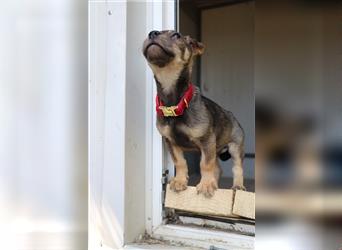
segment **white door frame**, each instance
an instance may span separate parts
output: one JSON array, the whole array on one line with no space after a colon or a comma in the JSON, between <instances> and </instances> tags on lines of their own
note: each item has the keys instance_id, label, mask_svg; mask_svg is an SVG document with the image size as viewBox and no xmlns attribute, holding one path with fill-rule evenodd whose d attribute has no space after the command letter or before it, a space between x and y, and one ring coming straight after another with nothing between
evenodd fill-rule
<instances>
[{"instance_id":1,"label":"white door frame","mask_svg":"<svg viewBox=\"0 0 342 250\"><path fill-rule=\"evenodd\" d=\"M153 119L147 119L147 130L146 134L152 142L146 152L151 155L146 165L146 194L148 195L146 206L146 231L155 238L184 243L190 246L206 248L208 249L212 246L220 247L224 248L229 247L233 249L254 249L254 237L232 233L222 232L209 230L177 225L168 225L163 222L162 209L162 200L164 195L162 192L162 177L163 171L168 170L168 176L171 177L174 175L174 165L168 152L156 127L155 102L153 102L156 92L156 87L151 70L146 70L146 82L150 84L151 88L146 101L148 107L154 106L150 111L149 116ZM156 30L176 29L179 30L178 1L165 1L162 5L159 0L155 2L149 13L150 19L147 26L147 31Z\"/></svg>"},{"instance_id":2,"label":"white door frame","mask_svg":"<svg viewBox=\"0 0 342 250\"><path fill-rule=\"evenodd\" d=\"M254 249L254 237L232 233L222 232L177 225L168 225L164 223L162 213L163 209L162 204L162 200L164 195L162 191L162 177L163 171L168 170L168 177L174 176L174 165L169 154L155 125L156 123L155 105L154 98L156 94L156 85L151 70L146 70L146 82L151 84L150 95L147 95L147 107L153 107L150 111L149 116L153 119L147 119L147 130L146 134L152 143L146 152L151 155L146 165L146 192L147 196L146 211L146 229L149 234L155 238L177 242L196 247L200 247L209 249L211 245L224 248L229 247L233 249ZM162 5L160 1L156 1L151 9L149 15L151 18L148 23L147 27L147 31L156 30L175 29L179 30L178 1L165 1Z\"/></svg>"},{"instance_id":3,"label":"white door frame","mask_svg":"<svg viewBox=\"0 0 342 250\"><path fill-rule=\"evenodd\" d=\"M147 132L146 130L147 141L153 142L147 145L147 156L146 173L146 229L149 234L153 234L153 231L162 224L162 201L163 197L162 188L162 175L164 170L168 169L170 175L173 175L174 169L172 162L169 155L165 149L164 151L165 146L163 143L162 138L155 125L156 121L155 106L156 86L152 72L149 68L146 72L146 81L150 87L149 91L148 91L146 103L149 111L148 120L147 118L146 123ZM160 30L175 29L175 1L171 0L172 1L154 1L150 9L148 5L147 17L148 17L147 33L152 30Z\"/></svg>"},{"instance_id":4,"label":"white door frame","mask_svg":"<svg viewBox=\"0 0 342 250\"><path fill-rule=\"evenodd\" d=\"M139 230L142 235L145 230L151 234L156 228L162 224L162 188L161 177L165 163L170 162L169 157L163 147L162 139L155 126L156 119L154 98L156 93L156 89L152 73L147 64L132 65L132 61L141 55L141 51L137 42L142 43L143 37L138 37L139 41L129 39L131 30L127 30L129 25L134 25L134 28L145 28L144 37L150 30L174 29L175 0L163 1L159 0L135 2L122 0L110 1L89 0L89 146L89 248L97 248L105 245L111 248L119 248L132 241L132 234ZM132 68L146 71L145 79L132 79L140 82L142 91L146 91L145 96L145 107L137 107L137 112L145 112L147 118L138 121L134 124L126 124L128 110L132 110L135 103L126 97L130 87L135 86L129 74ZM144 139L138 142L140 148L145 148L145 161L139 166L131 166L127 157L131 157L132 144L126 139L131 130L140 131L141 127L139 122L145 122ZM138 194L127 188L135 185L131 171L136 167L144 168L145 189ZM139 224L132 230L135 215L144 217L144 225ZM143 209L139 208L140 203L145 204ZM137 212L132 216L127 211ZM139 210L145 211L144 215L139 214ZM134 235L137 239L140 235ZM173 169L170 164L169 169Z\"/></svg>"},{"instance_id":5,"label":"white door frame","mask_svg":"<svg viewBox=\"0 0 342 250\"><path fill-rule=\"evenodd\" d=\"M162 213L162 174L165 169L169 169L169 175L173 176L174 168L161 137L156 127L155 100L156 88L152 73L146 62L133 63L141 54L138 44L143 37L138 36L139 41L127 39L133 37L127 27L134 28L138 32L144 31L144 37L152 30L175 29L175 15L176 7L175 0L163 1L159 0L136 2L142 5L132 7L132 2L120 0L110 1L89 0L89 137L89 243L89 249L119 249L129 245L133 240L146 232L156 238L162 238L185 243L189 245L207 247L211 245L224 246L233 246L237 249L252 249L254 239L251 237L221 232L217 234L209 230L197 229L173 225L164 225ZM133 153L138 146L140 154L143 147L145 151L145 161L134 166L128 157L134 157ZM137 112L144 112L145 116L140 116L138 121L126 125L126 120L135 108ZM138 100L127 100L125 96L132 97L126 93L132 90L132 86L139 88L139 96L133 96ZM144 137L139 136L139 141L132 142L128 140L131 131L144 133ZM139 189L141 185L141 181L134 175L136 169L140 174L145 172L143 188ZM145 78L137 79L131 75L138 71L145 70ZM139 101L145 102L145 107L135 107ZM145 125L142 131L141 122ZM138 184L133 180L139 180Z\"/></svg>"}]
</instances>

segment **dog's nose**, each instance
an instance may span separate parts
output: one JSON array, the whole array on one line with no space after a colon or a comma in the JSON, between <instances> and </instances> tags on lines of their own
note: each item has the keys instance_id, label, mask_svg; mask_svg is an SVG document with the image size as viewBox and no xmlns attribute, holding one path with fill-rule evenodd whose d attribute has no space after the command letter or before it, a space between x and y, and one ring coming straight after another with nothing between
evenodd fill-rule
<instances>
[{"instance_id":1,"label":"dog's nose","mask_svg":"<svg viewBox=\"0 0 342 250\"><path fill-rule=\"evenodd\" d=\"M148 34L148 37L151 39L153 39L159 35L160 35L160 32L158 31L154 31L156 30L152 31Z\"/></svg>"}]
</instances>

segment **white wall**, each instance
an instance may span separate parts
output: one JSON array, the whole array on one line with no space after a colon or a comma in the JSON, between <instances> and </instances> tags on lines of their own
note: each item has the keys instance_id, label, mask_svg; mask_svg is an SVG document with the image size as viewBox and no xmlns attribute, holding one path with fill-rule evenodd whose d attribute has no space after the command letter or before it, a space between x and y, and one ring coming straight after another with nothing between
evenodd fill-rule
<instances>
[{"instance_id":1,"label":"white wall","mask_svg":"<svg viewBox=\"0 0 342 250\"><path fill-rule=\"evenodd\" d=\"M203 95L210 98L226 109L232 111L239 121L245 132L245 149L246 153L254 153L255 149L254 117L254 3L250 2L210 9L202 11L202 32L201 30L202 42L206 45L206 49L201 59L201 85ZM254 179L254 160L246 158L244 163L245 177ZM232 176L231 168L232 160L221 163L225 176Z\"/></svg>"},{"instance_id":2,"label":"white wall","mask_svg":"<svg viewBox=\"0 0 342 250\"><path fill-rule=\"evenodd\" d=\"M200 41L200 12L197 8L196 10L196 5L191 1L180 1L179 4L179 32L181 32L183 36L184 35L188 35L191 37ZM199 58L197 57L194 62L193 66L192 77L191 79L194 84L200 86L200 84L198 74L198 70Z\"/></svg>"},{"instance_id":3,"label":"white wall","mask_svg":"<svg viewBox=\"0 0 342 250\"><path fill-rule=\"evenodd\" d=\"M125 123L126 63L126 29L127 3L123 1L117 2L95 1L89 1L89 119L89 141L90 145L89 156L89 220L90 244L98 247L103 244L119 248L124 242L125 209L124 205L125 193Z\"/></svg>"},{"instance_id":4,"label":"white wall","mask_svg":"<svg viewBox=\"0 0 342 250\"><path fill-rule=\"evenodd\" d=\"M28 244L33 247L48 249L56 243L60 248L72 246L76 249L86 248L87 214L87 6L79 0L29 1L2 1L0 11L0 173L0 232L4 238L1 248L10 249L25 248ZM26 235L24 241L20 242L12 239L18 233L50 233L58 235L49 239L57 242L44 242L42 236L35 240ZM69 238L62 236L71 233L76 237Z\"/></svg>"}]
</instances>

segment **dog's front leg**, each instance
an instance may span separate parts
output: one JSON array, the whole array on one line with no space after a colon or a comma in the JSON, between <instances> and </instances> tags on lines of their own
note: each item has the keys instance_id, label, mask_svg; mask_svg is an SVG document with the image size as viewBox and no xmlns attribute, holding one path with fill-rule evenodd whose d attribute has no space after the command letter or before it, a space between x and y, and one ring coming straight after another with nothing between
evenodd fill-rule
<instances>
[{"instance_id":1,"label":"dog's front leg","mask_svg":"<svg viewBox=\"0 0 342 250\"><path fill-rule=\"evenodd\" d=\"M167 139L166 140L167 144L174 163L176 168L176 175L170 182L170 186L171 190L178 192L186 189L187 188L188 178L188 169L186 160L183 153L182 149L176 145L172 143Z\"/></svg>"},{"instance_id":2,"label":"dog's front leg","mask_svg":"<svg viewBox=\"0 0 342 250\"><path fill-rule=\"evenodd\" d=\"M197 187L197 193L201 193L207 197L211 197L214 193L214 192L218 187L218 182L220 173L220 169L218 163L216 151L216 140L213 135L208 141L206 141L200 145L201 153L201 160L200 164L201 174L201 180Z\"/></svg>"}]
</instances>

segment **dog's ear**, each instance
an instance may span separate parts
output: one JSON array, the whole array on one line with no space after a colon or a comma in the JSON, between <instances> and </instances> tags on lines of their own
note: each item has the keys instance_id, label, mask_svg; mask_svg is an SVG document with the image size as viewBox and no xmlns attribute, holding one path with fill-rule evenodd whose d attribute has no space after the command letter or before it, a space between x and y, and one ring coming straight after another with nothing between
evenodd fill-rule
<instances>
[{"instance_id":1,"label":"dog's ear","mask_svg":"<svg viewBox=\"0 0 342 250\"><path fill-rule=\"evenodd\" d=\"M185 38L187 42L192 48L193 54L195 55L199 55L203 54L203 53L205 49L205 45L203 43L199 42L198 41L194 39L189 36L186 36Z\"/></svg>"}]
</instances>

